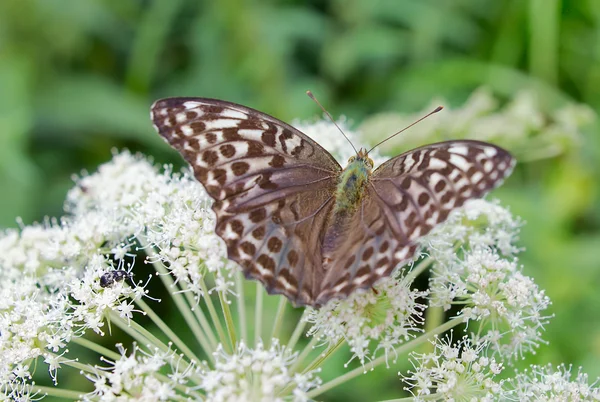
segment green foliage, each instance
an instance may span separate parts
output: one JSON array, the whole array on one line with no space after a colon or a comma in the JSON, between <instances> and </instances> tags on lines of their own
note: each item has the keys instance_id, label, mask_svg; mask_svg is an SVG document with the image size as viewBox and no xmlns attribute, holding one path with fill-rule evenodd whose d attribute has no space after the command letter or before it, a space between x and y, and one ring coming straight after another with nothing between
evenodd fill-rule
<instances>
[{"instance_id":1,"label":"green foliage","mask_svg":"<svg viewBox=\"0 0 600 402\"><path fill-rule=\"evenodd\" d=\"M500 0L492 2L473 0L434 1L424 0L243 1L239 0L204 1L172 0L125 1L5 0L0 3L0 186L0 226L15 227L17 215L28 223L48 215L58 216L71 175L109 159L111 149L126 147L155 156L158 161L182 163L155 135L148 117L148 106L158 97L187 95L222 98L254 107L286 120L316 116L320 111L303 93L310 88L335 117L343 113L358 123L380 112L414 112L430 104L433 99L445 98L450 106L462 105L474 90L485 86L504 106L525 90L536 95L544 125L560 119L556 112L583 102L596 111L600 108L600 40L600 3L596 0ZM529 361L582 364L591 376L600 375L600 253L600 144L598 126L588 126L582 134L541 139L529 134L511 144L510 130L496 139L517 153L522 164L498 195L528 222L523 231L525 268L552 297L556 316L546 333L550 343ZM387 132L373 132L372 142L402 127L385 125ZM381 385L399 387L399 383L382 379ZM344 401L344 389L332 394ZM550 144L555 152L540 152Z\"/></svg>"}]
</instances>

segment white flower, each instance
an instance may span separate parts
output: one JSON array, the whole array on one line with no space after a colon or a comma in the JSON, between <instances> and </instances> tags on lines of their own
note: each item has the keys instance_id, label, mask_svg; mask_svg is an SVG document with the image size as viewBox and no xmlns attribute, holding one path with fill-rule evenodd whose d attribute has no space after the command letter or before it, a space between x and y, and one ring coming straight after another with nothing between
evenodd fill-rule
<instances>
[{"instance_id":1,"label":"white flower","mask_svg":"<svg viewBox=\"0 0 600 402\"><path fill-rule=\"evenodd\" d=\"M85 375L94 385L95 390L88 394L83 395L82 401L94 401L98 400L105 401L168 401L183 395L175 390L181 382L187 381L196 373L197 369L194 365L190 365L184 372L176 370L180 359L173 351L161 352L157 349L150 353L146 352L136 345L133 346L130 356L122 345L117 345L121 355L120 359L114 362L110 362L108 367L96 367L95 373ZM175 373L176 380L162 375L165 368L168 372Z\"/></svg>"},{"instance_id":2,"label":"white flower","mask_svg":"<svg viewBox=\"0 0 600 402\"><path fill-rule=\"evenodd\" d=\"M355 292L343 301L333 300L317 310L309 308L306 320L313 324L307 334L321 338L327 344L334 345L342 339L346 341L350 347L353 357L359 360L363 364L381 350L387 358L397 346L413 337L421 331L420 326L423 322L423 312L425 305L419 303L418 299L425 297L427 292L411 289L411 283L403 279L403 272L399 270L396 274L379 282L373 289L365 292ZM393 361L397 356L393 355Z\"/></svg>"},{"instance_id":3,"label":"white flower","mask_svg":"<svg viewBox=\"0 0 600 402\"><path fill-rule=\"evenodd\" d=\"M555 368L550 365L544 366L537 366L533 365L530 370L517 374L515 378L507 382L506 391L506 397L512 400L519 401L527 400L545 402L565 402L600 401L600 389L598 386L598 379L593 383L590 384L587 374L583 373L580 368L576 374L571 372L572 368L561 365Z\"/></svg>"},{"instance_id":4,"label":"white flower","mask_svg":"<svg viewBox=\"0 0 600 402\"><path fill-rule=\"evenodd\" d=\"M549 318L544 313L551 301L537 286L532 279L522 274L514 256L520 250L512 244L517 238L520 221L512 217L506 209L484 200L466 202L463 208L454 212L447 221L421 240L433 262L432 275L430 279L431 305L442 306L447 310L454 304L464 306L458 314L468 322L479 322L479 336L487 340L495 351L511 357L520 356L538 346L541 341L540 333Z\"/></svg>"},{"instance_id":5,"label":"white flower","mask_svg":"<svg viewBox=\"0 0 600 402\"><path fill-rule=\"evenodd\" d=\"M424 354L416 353L411 353L411 362L414 368L405 375L399 374L408 385L406 389L414 395L416 400L471 401L496 401L501 391L502 381L494 379L503 369L502 364L485 355L486 343L473 345L470 339L466 335L457 343L453 345L450 337L443 340L436 337L432 343L434 347L433 352Z\"/></svg>"},{"instance_id":6,"label":"white flower","mask_svg":"<svg viewBox=\"0 0 600 402\"><path fill-rule=\"evenodd\" d=\"M213 368L206 368L200 374L201 382L198 388L206 392L207 400L214 402L242 402L246 401L269 402L275 402L289 400L296 402L309 401L305 393L320 384L320 380L315 376L315 372L311 371L301 374L292 372L291 367L298 356L279 344L274 338L271 345L267 350L261 342L253 350L241 341L234 354L227 354L220 345L214 355L216 360ZM293 396L289 397L278 396L279 391L289 387Z\"/></svg>"}]
</instances>

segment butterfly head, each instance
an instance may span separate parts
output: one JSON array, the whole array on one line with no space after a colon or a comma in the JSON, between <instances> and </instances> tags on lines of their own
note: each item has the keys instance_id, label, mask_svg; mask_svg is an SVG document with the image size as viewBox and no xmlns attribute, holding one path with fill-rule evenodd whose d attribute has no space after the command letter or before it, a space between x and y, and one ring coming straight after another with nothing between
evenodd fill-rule
<instances>
[{"instance_id":1,"label":"butterfly head","mask_svg":"<svg viewBox=\"0 0 600 402\"><path fill-rule=\"evenodd\" d=\"M348 161L348 165L355 161L359 161L364 163L368 168L370 170L373 168L374 164L373 160L368 156L368 152L363 148L361 148L356 155L351 156Z\"/></svg>"}]
</instances>

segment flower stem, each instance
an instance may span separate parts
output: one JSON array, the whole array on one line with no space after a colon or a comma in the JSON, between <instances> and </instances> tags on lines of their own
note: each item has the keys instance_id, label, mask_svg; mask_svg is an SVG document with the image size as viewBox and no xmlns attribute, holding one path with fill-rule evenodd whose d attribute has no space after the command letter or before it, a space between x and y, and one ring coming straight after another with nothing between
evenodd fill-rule
<instances>
[{"instance_id":1,"label":"flower stem","mask_svg":"<svg viewBox=\"0 0 600 402\"><path fill-rule=\"evenodd\" d=\"M256 294L255 317L255 331L254 340L256 346L261 341L262 331L262 320L263 298L263 291L262 286L260 282L256 282Z\"/></svg>"},{"instance_id":2,"label":"flower stem","mask_svg":"<svg viewBox=\"0 0 600 402\"><path fill-rule=\"evenodd\" d=\"M242 272L239 268L235 274L236 280L236 289L238 300L238 313L239 325L242 339L248 340L247 326L246 321L246 311L244 291L244 280Z\"/></svg>"},{"instance_id":3,"label":"flower stem","mask_svg":"<svg viewBox=\"0 0 600 402\"><path fill-rule=\"evenodd\" d=\"M228 338L225 333L219 316L213 303L211 296L210 297L206 284L202 278L199 282L204 295L203 299L207 305L211 319L217 331L219 338L220 342L223 346L227 352L232 353L233 349L228 342Z\"/></svg>"},{"instance_id":4,"label":"flower stem","mask_svg":"<svg viewBox=\"0 0 600 402\"><path fill-rule=\"evenodd\" d=\"M434 329L439 326L443 322L444 316L444 312L442 307L436 306L429 306L425 313L425 329L424 327L426 333ZM427 351L432 351L436 347L429 343L423 344L423 349Z\"/></svg>"},{"instance_id":5,"label":"flower stem","mask_svg":"<svg viewBox=\"0 0 600 402\"><path fill-rule=\"evenodd\" d=\"M166 289L172 290L170 294L174 301L178 309L182 314L184 319L196 337L203 332L202 331L198 323L188 303L181 294L175 291L176 286L170 274L161 261L156 261L151 264L160 275L158 275ZM210 340L215 338L210 327L203 326L206 334ZM216 348L216 340L211 343L212 348L206 351L206 352L212 362L212 356L211 349L213 352ZM147 254L155 259L157 258L154 252L150 247L145 248ZM199 343L203 345L199 338L197 338Z\"/></svg>"},{"instance_id":6,"label":"flower stem","mask_svg":"<svg viewBox=\"0 0 600 402\"><path fill-rule=\"evenodd\" d=\"M342 346L345 342L345 338L340 338L336 344L331 346L326 350L318 355L301 373L306 373L315 369L320 366Z\"/></svg>"},{"instance_id":7,"label":"flower stem","mask_svg":"<svg viewBox=\"0 0 600 402\"><path fill-rule=\"evenodd\" d=\"M287 300L284 296L279 296L280 300L276 314L274 323L269 342L274 338L278 338L280 329L282 324L285 311L285 308L287 304Z\"/></svg>"},{"instance_id":8,"label":"flower stem","mask_svg":"<svg viewBox=\"0 0 600 402\"><path fill-rule=\"evenodd\" d=\"M229 304L225 298L223 292L218 292L221 306L225 319L227 330L228 330L229 338L233 351L237 343L236 335L235 330L235 326L233 322L233 319L229 305Z\"/></svg>"},{"instance_id":9,"label":"flower stem","mask_svg":"<svg viewBox=\"0 0 600 402\"><path fill-rule=\"evenodd\" d=\"M34 392L38 392L47 395L65 399L80 400L81 396L85 394L85 392L68 390L59 388L35 385L33 389Z\"/></svg>"},{"instance_id":10,"label":"flower stem","mask_svg":"<svg viewBox=\"0 0 600 402\"><path fill-rule=\"evenodd\" d=\"M167 325L143 300L139 299L135 301L138 305L167 337L174 343L176 347L188 357L191 361L202 362L192 351ZM196 338L200 343L207 355L210 354L210 347L207 343L206 339L202 333L195 334Z\"/></svg>"},{"instance_id":11,"label":"flower stem","mask_svg":"<svg viewBox=\"0 0 600 402\"><path fill-rule=\"evenodd\" d=\"M458 325L464 321L463 317L457 317L422 335L402 345L395 349L395 353L399 355L411 351L424 342L436 335L444 332ZM330 381L311 391L305 395L309 398L314 398L319 395L360 375L365 373L364 367L360 366L335 379ZM372 363L373 368L386 362L386 356L381 356L378 358L373 360Z\"/></svg>"},{"instance_id":12,"label":"flower stem","mask_svg":"<svg viewBox=\"0 0 600 402\"><path fill-rule=\"evenodd\" d=\"M74 337L70 340L72 342L97 353L102 356L106 357L115 361L121 358L119 354L109 349L87 339L80 337Z\"/></svg>"},{"instance_id":13,"label":"flower stem","mask_svg":"<svg viewBox=\"0 0 600 402\"><path fill-rule=\"evenodd\" d=\"M307 314L308 309L305 309L297 324L289 341L287 347L291 350L293 350L303 331L305 326L306 326L306 322L304 319L308 313Z\"/></svg>"},{"instance_id":14,"label":"flower stem","mask_svg":"<svg viewBox=\"0 0 600 402\"><path fill-rule=\"evenodd\" d=\"M168 351L169 347L144 328L135 321L131 320L128 323L119 317L117 313L111 312L109 314L111 320L114 324L133 338L142 346L147 347L150 345L154 346L164 351Z\"/></svg>"},{"instance_id":15,"label":"flower stem","mask_svg":"<svg viewBox=\"0 0 600 402\"><path fill-rule=\"evenodd\" d=\"M297 358L296 361L290 370L293 374L299 371L299 368L303 360L313 351L315 346L319 341L319 337L315 334L304 348Z\"/></svg>"},{"instance_id":16,"label":"flower stem","mask_svg":"<svg viewBox=\"0 0 600 402\"><path fill-rule=\"evenodd\" d=\"M406 283L410 283L411 282L419 275L432 265L434 261L434 259L429 256L425 257L420 263L409 272L407 273L403 279Z\"/></svg>"},{"instance_id":17,"label":"flower stem","mask_svg":"<svg viewBox=\"0 0 600 402\"><path fill-rule=\"evenodd\" d=\"M190 306L194 305L195 307L191 308L191 310L196 319L200 324L206 335L211 346L213 351L216 350L218 342L214 334L213 329L206 317L202 309L198 304L198 302L194 300L192 294L189 292L185 292L185 296L188 304ZM185 291L188 286L184 285L182 287Z\"/></svg>"}]
</instances>

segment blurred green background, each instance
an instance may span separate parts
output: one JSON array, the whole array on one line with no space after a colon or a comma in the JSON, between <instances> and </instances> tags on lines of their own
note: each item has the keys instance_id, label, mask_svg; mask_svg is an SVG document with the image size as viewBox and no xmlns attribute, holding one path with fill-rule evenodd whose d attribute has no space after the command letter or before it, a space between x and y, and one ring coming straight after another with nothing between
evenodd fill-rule
<instances>
[{"instance_id":1,"label":"blurred green background","mask_svg":"<svg viewBox=\"0 0 600 402\"><path fill-rule=\"evenodd\" d=\"M157 136L149 121L149 104L163 96L198 96L219 98L248 105L286 120L315 117L321 113L304 92L310 88L334 116L347 115L356 127L380 112L413 113L430 105L434 98L444 98L450 106L461 106L477 88L484 87L502 103L512 101L522 89L535 95L544 121L554 120L556 111L575 103L585 103L594 111L600 110L600 0L456 0L440 2L435 0L266 1L112 0L2 0L0 8L0 227L16 227L18 215L27 223L62 214L63 197L72 184L72 176L84 169L91 171L111 158L111 150L127 148L153 156L157 162L182 162ZM599 127L592 117L569 137L551 138L552 152L534 153L545 142L526 135L520 142L502 141L503 123L495 127L500 143L515 152L521 163L512 178L495 195L527 222L522 232L522 265L553 300L552 319L537 355L527 357L527 362L580 364L593 377L600 375L600 154ZM374 377L358 393L373 399ZM400 139L384 149L388 154L404 150ZM388 385L401 386L400 382L381 379ZM376 134L380 137L402 127ZM507 124L506 137L512 136Z\"/></svg>"}]
</instances>

